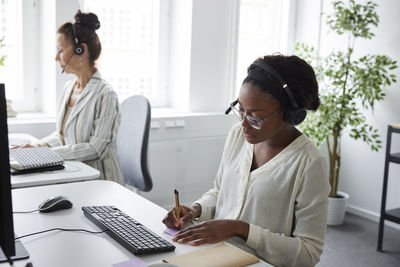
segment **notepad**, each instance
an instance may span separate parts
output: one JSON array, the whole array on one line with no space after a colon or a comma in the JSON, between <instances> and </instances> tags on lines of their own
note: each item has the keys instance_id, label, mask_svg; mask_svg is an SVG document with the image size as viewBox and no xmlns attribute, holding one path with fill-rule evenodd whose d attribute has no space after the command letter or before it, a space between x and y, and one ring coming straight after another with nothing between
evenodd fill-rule
<instances>
[{"instance_id":1,"label":"notepad","mask_svg":"<svg viewBox=\"0 0 400 267\"><path fill-rule=\"evenodd\" d=\"M10 149L10 167L18 171L39 170L56 169L63 168L64 160L56 153L47 147L33 147L31 148L26 148Z\"/></svg>"},{"instance_id":2,"label":"notepad","mask_svg":"<svg viewBox=\"0 0 400 267\"><path fill-rule=\"evenodd\" d=\"M175 236L175 234L180 230L176 228L166 228L164 231L164 233L169 234L167 235Z\"/></svg>"},{"instance_id":3,"label":"notepad","mask_svg":"<svg viewBox=\"0 0 400 267\"><path fill-rule=\"evenodd\" d=\"M162 260L165 262L175 264L181 267L202 267L206 266L209 267L240 267L245 266L259 262L259 259L255 256L236 247L222 243L221 244L214 246L200 249L184 254L164 259Z\"/></svg>"}]
</instances>

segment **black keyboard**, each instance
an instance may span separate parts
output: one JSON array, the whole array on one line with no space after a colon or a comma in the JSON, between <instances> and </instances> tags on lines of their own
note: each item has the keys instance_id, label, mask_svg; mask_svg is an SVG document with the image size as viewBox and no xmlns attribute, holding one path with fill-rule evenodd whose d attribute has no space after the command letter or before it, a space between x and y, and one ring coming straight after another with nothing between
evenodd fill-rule
<instances>
[{"instance_id":1,"label":"black keyboard","mask_svg":"<svg viewBox=\"0 0 400 267\"><path fill-rule=\"evenodd\" d=\"M115 207L111 206L89 206L85 207L81 207L86 217L103 230L109 230L105 232L110 235L115 240L132 253L136 255L160 253L163 252L167 252L175 250L175 246L170 243L147 228Z\"/></svg>"}]
</instances>

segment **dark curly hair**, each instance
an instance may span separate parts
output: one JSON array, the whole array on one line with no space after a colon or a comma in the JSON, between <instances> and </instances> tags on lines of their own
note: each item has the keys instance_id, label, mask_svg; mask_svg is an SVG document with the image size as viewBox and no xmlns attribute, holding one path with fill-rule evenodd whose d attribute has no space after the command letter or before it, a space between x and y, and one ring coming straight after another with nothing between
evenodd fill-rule
<instances>
[{"instance_id":1,"label":"dark curly hair","mask_svg":"<svg viewBox=\"0 0 400 267\"><path fill-rule=\"evenodd\" d=\"M87 45L88 49L90 63L93 67L95 65L95 61L99 58L101 51L101 44L98 36L95 31L100 28L100 23L96 14L92 13L82 13L80 9L74 16L75 20L74 26L79 43L84 43ZM62 25L58 28L57 33L65 35L67 39L74 44L75 43L73 30L71 22L67 22Z\"/></svg>"},{"instance_id":2,"label":"dark curly hair","mask_svg":"<svg viewBox=\"0 0 400 267\"><path fill-rule=\"evenodd\" d=\"M271 66L279 73L286 82L299 105L309 110L316 111L320 104L320 100L318 90L318 83L313 68L304 60L296 56L286 56L279 54L274 54L258 58L253 62L263 62ZM246 77L242 83L248 83L259 86L265 93L270 93L268 89L263 86L253 79ZM279 99L277 99L280 103Z\"/></svg>"}]
</instances>

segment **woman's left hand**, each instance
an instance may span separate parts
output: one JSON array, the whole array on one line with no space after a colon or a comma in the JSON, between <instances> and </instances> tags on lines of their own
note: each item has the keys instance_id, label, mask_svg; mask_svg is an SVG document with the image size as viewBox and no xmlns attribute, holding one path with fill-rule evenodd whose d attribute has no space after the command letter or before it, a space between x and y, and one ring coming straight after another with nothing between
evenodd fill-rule
<instances>
[{"instance_id":1,"label":"woman's left hand","mask_svg":"<svg viewBox=\"0 0 400 267\"><path fill-rule=\"evenodd\" d=\"M211 220L196 225L190 226L178 232L177 233L172 240L181 244L189 243L193 246L196 246L208 243L217 243L225 240L231 237L235 236L239 236L245 239L247 239L249 229L249 225L241 221L235 220Z\"/></svg>"}]
</instances>

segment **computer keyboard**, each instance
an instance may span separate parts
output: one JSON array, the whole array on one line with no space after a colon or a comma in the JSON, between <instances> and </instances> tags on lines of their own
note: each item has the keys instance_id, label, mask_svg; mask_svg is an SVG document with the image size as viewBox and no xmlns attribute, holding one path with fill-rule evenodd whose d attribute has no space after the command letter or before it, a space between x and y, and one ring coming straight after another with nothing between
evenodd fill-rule
<instances>
[{"instance_id":1,"label":"computer keyboard","mask_svg":"<svg viewBox=\"0 0 400 267\"><path fill-rule=\"evenodd\" d=\"M45 171L56 170L63 169L64 160L55 152L48 147L32 147L28 148L9 149L10 161L10 172L14 175L31 173Z\"/></svg>"},{"instance_id":2,"label":"computer keyboard","mask_svg":"<svg viewBox=\"0 0 400 267\"><path fill-rule=\"evenodd\" d=\"M174 251L176 247L144 226L139 222L130 217L115 207L111 206L87 206L82 208L83 212L86 217L103 230L107 229L106 233L132 253L136 255L157 253L164 252Z\"/></svg>"}]
</instances>

